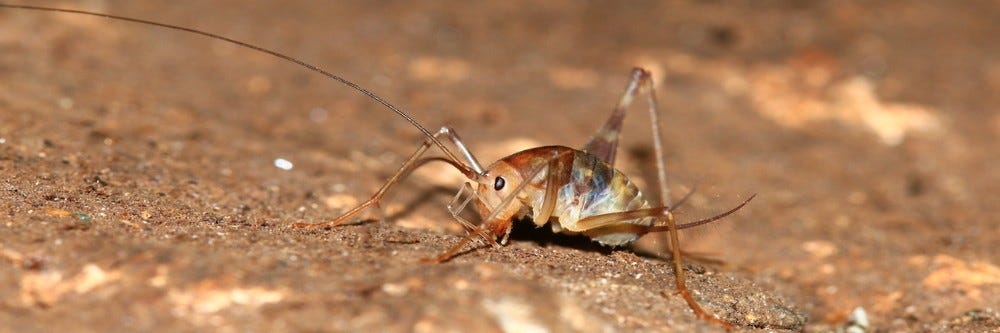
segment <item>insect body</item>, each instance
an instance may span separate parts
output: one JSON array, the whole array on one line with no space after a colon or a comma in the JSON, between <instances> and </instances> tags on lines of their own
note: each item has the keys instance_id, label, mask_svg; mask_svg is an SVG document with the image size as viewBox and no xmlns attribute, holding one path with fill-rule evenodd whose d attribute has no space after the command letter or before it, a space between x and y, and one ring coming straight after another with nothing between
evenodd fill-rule
<instances>
[{"instance_id":1,"label":"insect body","mask_svg":"<svg viewBox=\"0 0 1000 333\"><path fill-rule=\"evenodd\" d=\"M667 200L668 192L656 102L650 73L642 69L635 69L625 92L611 115L594 137L579 150L561 146L538 147L509 155L483 168L454 130L445 126L433 134L410 116L371 92L339 76L284 54L222 36L194 29L145 20L85 11L31 6L0 4L0 8L14 8L97 16L184 31L222 40L274 56L297 64L336 80L368 96L405 119L427 137L422 144L387 182L367 201L329 222L313 224L296 223L292 226L314 228L344 224L366 209L378 205L388 190L416 168L429 161L442 161L454 167L470 180L459 191L448 207L453 217L469 231L468 235L446 252L427 261L442 262L451 258L470 241L480 239L495 246L505 244L515 219L528 218L537 226L550 224L553 232L584 235L603 245L618 246L628 244L646 233L665 232L670 233L677 290L698 316L731 328L731 325L709 314L699 306L686 288L678 241L678 230L712 222L733 213L748 203L753 196L731 210L706 219L677 225ZM661 202L651 203L628 178L614 167L618 138L626 110L640 91L646 91L654 137ZM482 219L478 224L465 220L460 214L471 202ZM439 148L445 157L423 157L431 146ZM450 141L462 157L461 159L445 145L442 139Z\"/></svg>"},{"instance_id":2,"label":"insect body","mask_svg":"<svg viewBox=\"0 0 1000 333\"><path fill-rule=\"evenodd\" d=\"M568 167L549 170L545 169L532 179L518 198L521 216L530 213L528 207L543 207L545 203L545 194L549 176L562 181L554 184L557 193L549 221L534 219L535 224L541 226L548 221L553 231L574 234L583 233L602 245L618 246L628 244L639 236L633 233L605 229L601 230L580 221L589 217L619 212L632 211L650 207L649 203L635 185L622 173L598 158L585 152L564 147L551 146L537 148L521 152L497 162L490 170L508 169L519 170L531 170L537 168L538 162L545 163L544 159L532 158L531 155L550 156L559 156L559 160L552 164ZM649 228L655 220L651 217L620 221ZM523 171L517 181L525 181ZM551 173L562 173L557 176Z\"/></svg>"},{"instance_id":3,"label":"insect body","mask_svg":"<svg viewBox=\"0 0 1000 333\"><path fill-rule=\"evenodd\" d=\"M509 211L516 212L512 217L519 219L530 216L538 228L550 223L553 233L582 234L603 245L616 246L625 245L633 241L652 226L656 218L652 216L640 217L621 216L614 220L605 219L599 220L594 217L623 212L632 212L652 208L638 188L622 173L611 165L587 152L560 146L547 146L522 151L501 159L487 169L487 174L495 174L501 184L518 184L526 181L530 175L531 170L542 170L533 177L510 205ZM498 196L486 195L486 203L478 206L481 215L489 214L489 205L497 206L504 193L501 189ZM546 193L556 192L550 211L546 216ZM487 184L482 184L479 192L488 191ZM544 163L551 164L554 168L546 168ZM557 156L550 160L544 156ZM618 228L608 228L613 224Z\"/></svg>"}]
</instances>

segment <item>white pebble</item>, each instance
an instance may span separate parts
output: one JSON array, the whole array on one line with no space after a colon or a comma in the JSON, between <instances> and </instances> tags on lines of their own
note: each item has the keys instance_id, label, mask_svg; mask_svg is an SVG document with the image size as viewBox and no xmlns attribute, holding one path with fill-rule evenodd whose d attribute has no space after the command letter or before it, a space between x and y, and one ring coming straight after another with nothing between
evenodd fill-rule
<instances>
[{"instance_id":1,"label":"white pebble","mask_svg":"<svg viewBox=\"0 0 1000 333\"><path fill-rule=\"evenodd\" d=\"M290 170L294 167L293 163L287 160L282 158L279 158L274 160L274 165L278 168L284 170Z\"/></svg>"}]
</instances>

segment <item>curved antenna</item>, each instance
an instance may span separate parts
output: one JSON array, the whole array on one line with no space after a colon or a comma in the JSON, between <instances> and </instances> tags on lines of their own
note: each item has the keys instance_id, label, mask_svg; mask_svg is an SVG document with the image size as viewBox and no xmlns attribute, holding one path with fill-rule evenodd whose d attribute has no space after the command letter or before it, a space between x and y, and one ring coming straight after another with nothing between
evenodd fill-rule
<instances>
[{"instance_id":1,"label":"curved antenna","mask_svg":"<svg viewBox=\"0 0 1000 333\"><path fill-rule=\"evenodd\" d=\"M192 33L227 42L273 56L301 66L330 78L358 91L399 115L418 129L447 155L449 159L461 166L461 172L467 175L476 173L472 168L460 161L445 145L432 135L432 133L410 116L395 106L368 90L342 77L293 57L272 50L223 36L191 28L147 20L102 13L78 10L26 5L13 5L0 3L0 8L8 8L65 13L80 14L155 26Z\"/></svg>"}]
</instances>

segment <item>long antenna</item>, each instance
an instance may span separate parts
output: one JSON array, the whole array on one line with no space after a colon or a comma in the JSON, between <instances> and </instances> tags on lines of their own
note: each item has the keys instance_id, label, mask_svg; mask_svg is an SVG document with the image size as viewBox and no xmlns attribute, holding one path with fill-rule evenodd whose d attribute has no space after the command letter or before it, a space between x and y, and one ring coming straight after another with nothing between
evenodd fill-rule
<instances>
[{"instance_id":1,"label":"long antenna","mask_svg":"<svg viewBox=\"0 0 1000 333\"><path fill-rule=\"evenodd\" d=\"M0 8L9 8L53 12L80 14L155 26L202 35L210 38L224 41L273 56L301 66L335 80L358 91L394 112L417 128L452 160L462 167L462 172L466 174L475 174L475 170L463 163L441 142L428 130L413 118L382 98L368 90L342 77L288 55L241 41L196 29L147 20L102 13L80 10L24 5L13 5L0 3Z\"/></svg>"}]
</instances>

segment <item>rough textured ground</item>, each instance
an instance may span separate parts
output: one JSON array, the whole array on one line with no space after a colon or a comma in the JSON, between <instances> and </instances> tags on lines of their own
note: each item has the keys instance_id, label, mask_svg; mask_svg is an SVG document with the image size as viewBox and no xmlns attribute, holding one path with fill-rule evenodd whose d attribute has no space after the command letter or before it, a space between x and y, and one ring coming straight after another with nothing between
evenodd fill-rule
<instances>
[{"instance_id":1,"label":"rough textured ground","mask_svg":"<svg viewBox=\"0 0 1000 333\"><path fill-rule=\"evenodd\" d=\"M863 308L873 328L886 331L983 331L1000 327L1000 221L1000 96L1000 8L995 1L881 3L853 1L633 2L622 4L556 1L477 5L398 2L348 3L218 1L207 3L91 1L31 2L121 14L200 28L286 52L354 80L401 106L429 127L453 125L483 161L526 147L553 143L579 147L601 123L622 90L632 65L654 70L667 131L668 160L675 197L696 183L701 186L682 216L693 219L726 209L755 191L759 199L727 221L686 234L683 248L725 261L721 264L688 264L691 288L705 308L744 329L827 331L845 327L854 308ZM441 253L462 236L443 208L461 181L441 167L416 174L387 201L388 221L324 230L290 229L292 222L323 222L369 196L422 139L407 123L343 86L274 58L192 35L77 16L0 9L0 331L422 331L676 331L720 329L694 317L682 300L668 293L674 282L669 262L623 250L611 251L522 225L506 248L474 250L442 265L419 264L418 259ZM647 118L639 108L628 116L620 166L645 188L654 183ZM655 254L663 246L648 238L639 247ZM289 171L274 166L279 157L295 163Z\"/></svg>"}]
</instances>

